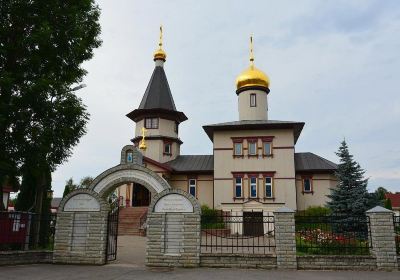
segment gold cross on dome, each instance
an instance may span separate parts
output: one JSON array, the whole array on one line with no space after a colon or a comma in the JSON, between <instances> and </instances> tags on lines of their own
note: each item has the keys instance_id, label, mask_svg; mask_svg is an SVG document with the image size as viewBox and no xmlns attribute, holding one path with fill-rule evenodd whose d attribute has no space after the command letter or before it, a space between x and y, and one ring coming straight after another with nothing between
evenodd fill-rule
<instances>
[{"instance_id":1,"label":"gold cross on dome","mask_svg":"<svg viewBox=\"0 0 400 280\"><path fill-rule=\"evenodd\" d=\"M141 132L142 130L142 140L140 142L139 148L142 150L146 150L147 148L145 141L146 132L147 132L146 128L142 127Z\"/></svg>"}]
</instances>

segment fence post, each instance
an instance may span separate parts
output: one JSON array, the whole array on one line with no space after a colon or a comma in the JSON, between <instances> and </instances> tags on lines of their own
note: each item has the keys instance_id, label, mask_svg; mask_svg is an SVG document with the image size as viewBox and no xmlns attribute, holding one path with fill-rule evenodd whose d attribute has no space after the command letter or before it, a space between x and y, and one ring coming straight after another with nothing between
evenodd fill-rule
<instances>
[{"instance_id":1,"label":"fence post","mask_svg":"<svg viewBox=\"0 0 400 280\"><path fill-rule=\"evenodd\" d=\"M274 212L275 220L275 235L276 249L277 265L278 269L297 269L296 249L295 228L295 219L294 217L295 211L289 208L285 207L281 207Z\"/></svg>"},{"instance_id":2,"label":"fence post","mask_svg":"<svg viewBox=\"0 0 400 280\"><path fill-rule=\"evenodd\" d=\"M366 212L370 220L371 234L372 248L372 252L376 259L377 266L378 270L397 270L398 266L396 252L395 236L394 229L393 216L393 212L380 206L376 206Z\"/></svg>"}]
</instances>

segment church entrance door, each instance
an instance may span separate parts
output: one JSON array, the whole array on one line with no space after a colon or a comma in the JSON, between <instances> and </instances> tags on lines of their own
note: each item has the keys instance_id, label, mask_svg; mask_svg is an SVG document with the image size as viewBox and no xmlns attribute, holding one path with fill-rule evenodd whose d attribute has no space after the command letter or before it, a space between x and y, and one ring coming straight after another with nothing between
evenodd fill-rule
<instances>
[{"instance_id":1,"label":"church entrance door","mask_svg":"<svg viewBox=\"0 0 400 280\"><path fill-rule=\"evenodd\" d=\"M149 206L151 197L151 194L148 189L140 184L135 183L133 184L132 201L132 207Z\"/></svg>"}]
</instances>

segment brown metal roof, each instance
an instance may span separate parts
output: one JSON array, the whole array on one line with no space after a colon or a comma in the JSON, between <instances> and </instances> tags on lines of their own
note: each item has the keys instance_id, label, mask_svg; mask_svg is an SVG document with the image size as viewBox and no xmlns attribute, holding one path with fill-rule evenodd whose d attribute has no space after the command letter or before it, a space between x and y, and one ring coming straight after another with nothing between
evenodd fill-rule
<instances>
[{"instance_id":1,"label":"brown metal roof","mask_svg":"<svg viewBox=\"0 0 400 280\"><path fill-rule=\"evenodd\" d=\"M214 131L219 131L240 130L252 130L275 129L293 129L294 133L294 139L295 143L296 143L304 126L304 122L281 121L277 120L243 120L241 121L237 121L221 123L203 126L203 128L209 137L212 142L213 140L213 135Z\"/></svg>"},{"instance_id":2,"label":"brown metal roof","mask_svg":"<svg viewBox=\"0 0 400 280\"><path fill-rule=\"evenodd\" d=\"M337 168L337 164L334 163L330 161L315 154L308 152L304 152L306 153L295 153L294 157L295 161L295 168L296 172L323 172L325 171L330 172L334 172Z\"/></svg>"},{"instance_id":3,"label":"brown metal roof","mask_svg":"<svg viewBox=\"0 0 400 280\"><path fill-rule=\"evenodd\" d=\"M175 159L164 164L171 167L174 171L174 173L187 173L191 172L198 173L213 173L214 169L213 162L213 155L180 155Z\"/></svg>"}]
</instances>

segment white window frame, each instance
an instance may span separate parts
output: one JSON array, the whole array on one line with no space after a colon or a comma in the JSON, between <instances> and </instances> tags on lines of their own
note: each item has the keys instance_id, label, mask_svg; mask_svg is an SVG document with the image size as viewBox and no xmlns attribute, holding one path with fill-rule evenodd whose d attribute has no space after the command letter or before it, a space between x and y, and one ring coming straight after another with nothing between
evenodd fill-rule
<instances>
[{"instance_id":1,"label":"white window frame","mask_svg":"<svg viewBox=\"0 0 400 280\"><path fill-rule=\"evenodd\" d=\"M265 198L273 198L273 177L269 176L266 176L264 179L264 184ZM271 196L267 196L267 186L271 188ZM271 180L270 183L267 183L267 178Z\"/></svg>"},{"instance_id":2,"label":"white window frame","mask_svg":"<svg viewBox=\"0 0 400 280\"><path fill-rule=\"evenodd\" d=\"M263 144L263 155L267 156L271 156L272 154L272 142L270 142L264 141ZM265 146L267 143L269 146L269 151L266 151Z\"/></svg>"},{"instance_id":3,"label":"white window frame","mask_svg":"<svg viewBox=\"0 0 400 280\"><path fill-rule=\"evenodd\" d=\"M235 198L243 198L243 178L241 177L235 177L234 179L235 185L234 194ZM241 196L237 196L237 187L240 186L240 188ZM240 183L237 182L237 179L240 179Z\"/></svg>"},{"instance_id":4,"label":"white window frame","mask_svg":"<svg viewBox=\"0 0 400 280\"><path fill-rule=\"evenodd\" d=\"M257 155L257 142L253 141L249 142L248 143L248 155L253 156ZM254 153L251 153L251 146L254 145Z\"/></svg>"},{"instance_id":5,"label":"white window frame","mask_svg":"<svg viewBox=\"0 0 400 280\"><path fill-rule=\"evenodd\" d=\"M197 179L192 178L191 177L188 181L189 194L191 194L191 189L193 188L194 190L194 194L196 194L192 196L197 197Z\"/></svg>"},{"instance_id":6,"label":"white window frame","mask_svg":"<svg viewBox=\"0 0 400 280\"><path fill-rule=\"evenodd\" d=\"M249 177L250 193L250 197L253 198L257 198L258 196L258 187L257 189L258 178L256 176L252 176L250 177ZM252 195L252 189L253 185L255 188L255 196ZM252 179L255 179L255 183L252 182Z\"/></svg>"},{"instance_id":7,"label":"white window frame","mask_svg":"<svg viewBox=\"0 0 400 280\"><path fill-rule=\"evenodd\" d=\"M237 156L242 156L243 154L243 143L241 142L235 142L234 145L234 155ZM237 154L236 145L240 145L240 154Z\"/></svg>"}]
</instances>

